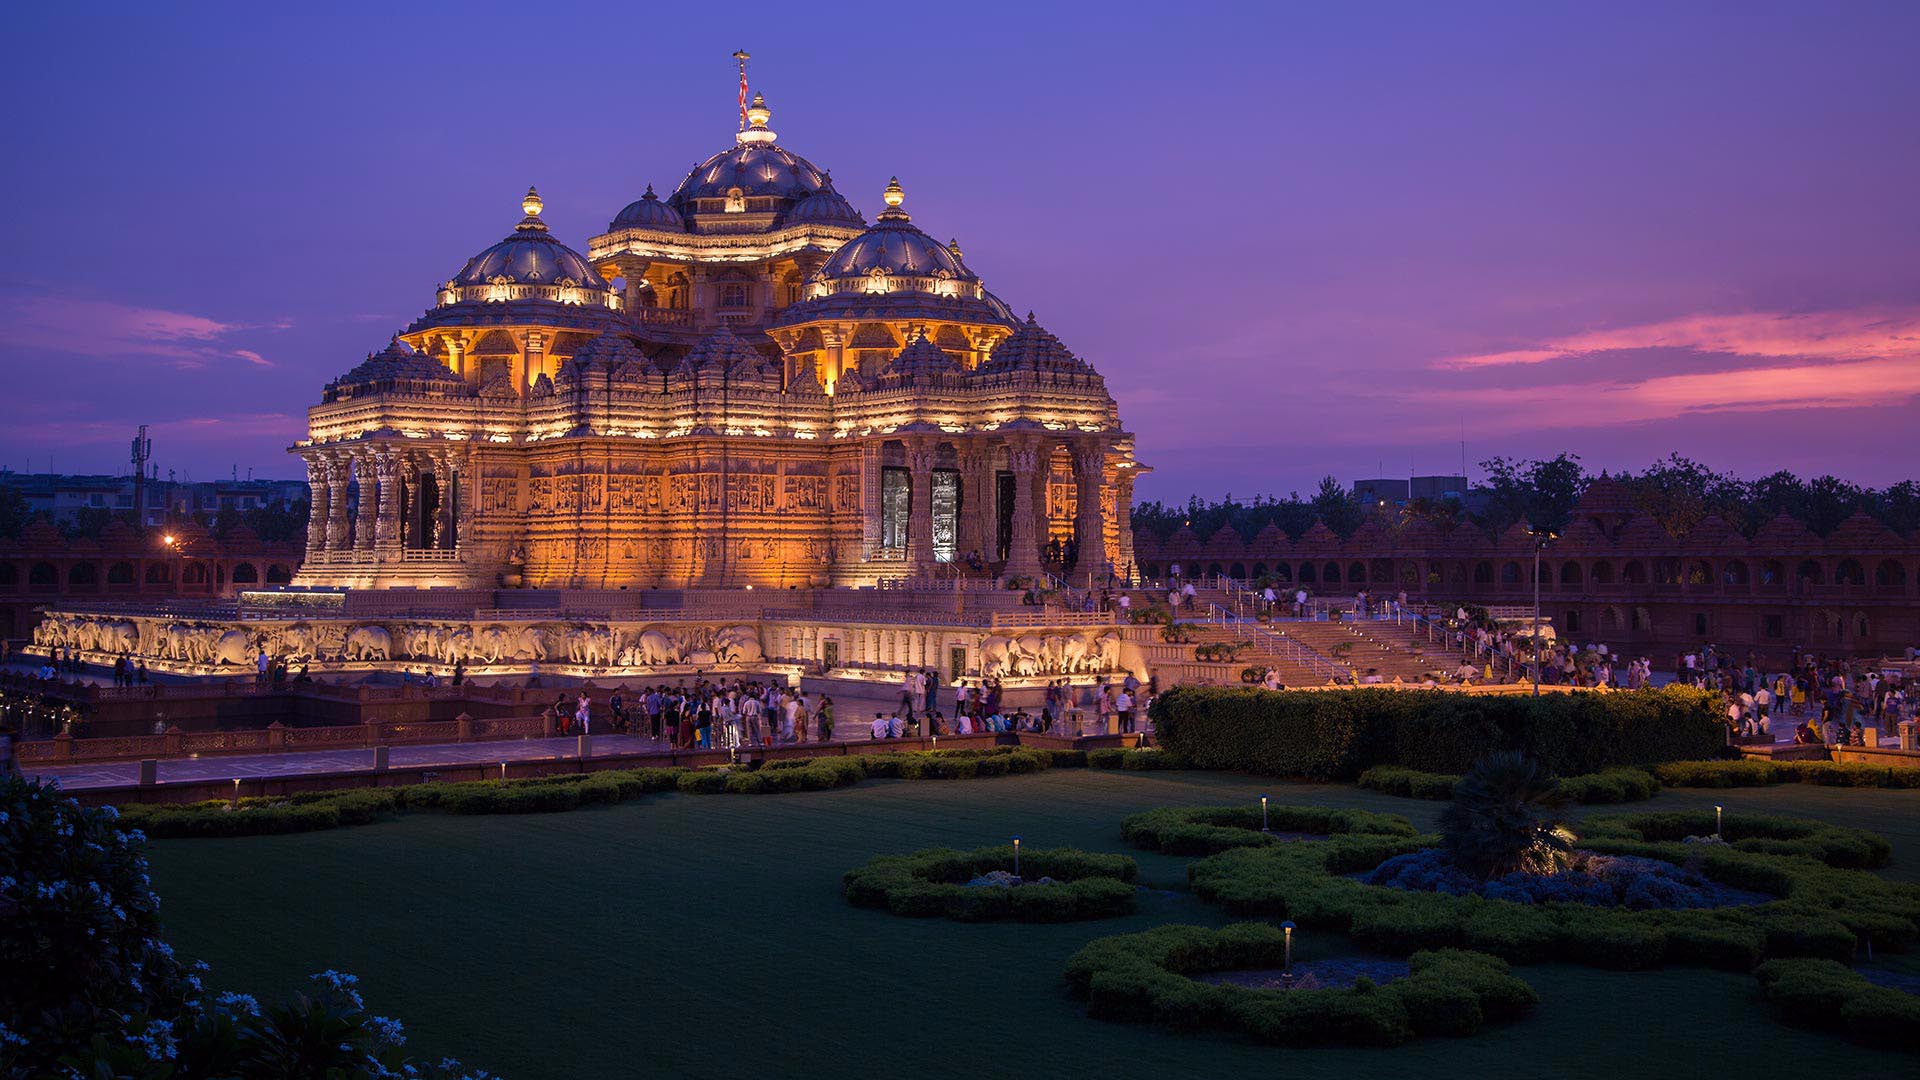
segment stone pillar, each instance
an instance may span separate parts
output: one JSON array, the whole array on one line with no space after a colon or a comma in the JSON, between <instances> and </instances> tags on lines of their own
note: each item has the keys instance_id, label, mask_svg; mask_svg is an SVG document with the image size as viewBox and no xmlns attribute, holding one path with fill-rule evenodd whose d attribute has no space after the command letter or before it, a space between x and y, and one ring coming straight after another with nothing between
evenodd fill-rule
<instances>
[{"instance_id":1,"label":"stone pillar","mask_svg":"<svg viewBox=\"0 0 1920 1080\"><path fill-rule=\"evenodd\" d=\"M963 562L970 553L979 552L983 560L991 560L990 515L993 499L990 456L975 444L966 443L961 446L959 458L962 505L956 531L957 558Z\"/></svg>"},{"instance_id":2,"label":"stone pillar","mask_svg":"<svg viewBox=\"0 0 1920 1080\"><path fill-rule=\"evenodd\" d=\"M358 495L354 548L357 552L370 553L375 550L378 530L378 490L376 456L370 451L356 451L350 460L357 481Z\"/></svg>"},{"instance_id":3,"label":"stone pillar","mask_svg":"<svg viewBox=\"0 0 1920 1080\"><path fill-rule=\"evenodd\" d=\"M1009 551L1004 570L1006 576L1038 576L1041 570L1039 555L1034 494L1041 456L1033 438L1026 436L1019 436L1008 440L1008 456L1010 468L1014 475L1014 500Z\"/></svg>"},{"instance_id":4,"label":"stone pillar","mask_svg":"<svg viewBox=\"0 0 1920 1080\"><path fill-rule=\"evenodd\" d=\"M1131 524L1131 507L1136 476L1133 467L1116 468L1112 511L1116 525L1118 550L1115 570L1124 580L1132 581L1135 570L1135 560L1133 530Z\"/></svg>"},{"instance_id":5,"label":"stone pillar","mask_svg":"<svg viewBox=\"0 0 1920 1080\"><path fill-rule=\"evenodd\" d=\"M870 440L861 446L861 471L862 543L863 557L870 559L878 555L882 547L882 504L883 500L880 444L876 441Z\"/></svg>"},{"instance_id":6,"label":"stone pillar","mask_svg":"<svg viewBox=\"0 0 1920 1080\"><path fill-rule=\"evenodd\" d=\"M450 371L472 382L467 367L465 353L465 342L457 338L446 338L447 356L447 363Z\"/></svg>"},{"instance_id":7,"label":"stone pillar","mask_svg":"<svg viewBox=\"0 0 1920 1080\"><path fill-rule=\"evenodd\" d=\"M846 329L838 327L822 328L822 338L825 349L825 371L820 373L823 387L828 386L829 379L836 382L844 371L845 365L845 346L849 336Z\"/></svg>"},{"instance_id":8,"label":"stone pillar","mask_svg":"<svg viewBox=\"0 0 1920 1080\"><path fill-rule=\"evenodd\" d=\"M434 463L439 497L438 524L435 547L452 551L455 546L455 513L457 478L454 455L451 451L443 451L435 457Z\"/></svg>"},{"instance_id":9,"label":"stone pillar","mask_svg":"<svg viewBox=\"0 0 1920 1080\"><path fill-rule=\"evenodd\" d=\"M625 282L623 310L630 314L644 307L641 297L646 281L645 275L650 264L645 261L635 261L622 264L620 272Z\"/></svg>"},{"instance_id":10,"label":"stone pillar","mask_svg":"<svg viewBox=\"0 0 1920 1080\"><path fill-rule=\"evenodd\" d=\"M908 529L907 560L914 576L931 577L935 563L933 544L932 474L936 456L932 440L923 437L909 440L907 457L910 471L912 497Z\"/></svg>"},{"instance_id":11,"label":"stone pillar","mask_svg":"<svg viewBox=\"0 0 1920 1080\"><path fill-rule=\"evenodd\" d=\"M306 549L309 557L326 551L329 545L328 528L332 513L333 487L332 482L333 470L331 464L323 457L313 456L305 459L308 474L310 494Z\"/></svg>"},{"instance_id":12,"label":"stone pillar","mask_svg":"<svg viewBox=\"0 0 1920 1080\"><path fill-rule=\"evenodd\" d=\"M374 523L374 547L383 552L398 553L402 545L402 507L399 489L401 480L401 462L392 452L381 451L373 455L372 473L377 478L378 494L377 516ZM361 504L364 509L368 504L363 480Z\"/></svg>"},{"instance_id":13,"label":"stone pillar","mask_svg":"<svg viewBox=\"0 0 1920 1080\"><path fill-rule=\"evenodd\" d=\"M331 492L328 519L325 525L326 546L330 552L340 552L350 549L351 527L348 515L348 485L351 478L350 459L330 455L325 462L328 474Z\"/></svg>"},{"instance_id":14,"label":"stone pillar","mask_svg":"<svg viewBox=\"0 0 1920 1080\"><path fill-rule=\"evenodd\" d=\"M1072 446L1076 489L1075 537L1077 552L1073 581L1085 586L1091 573L1095 585L1104 579L1107 567L1105 544L1106 513L1101 494L1107 447L1104 440L1092 438Z\"/></svg>"}]
</instances>

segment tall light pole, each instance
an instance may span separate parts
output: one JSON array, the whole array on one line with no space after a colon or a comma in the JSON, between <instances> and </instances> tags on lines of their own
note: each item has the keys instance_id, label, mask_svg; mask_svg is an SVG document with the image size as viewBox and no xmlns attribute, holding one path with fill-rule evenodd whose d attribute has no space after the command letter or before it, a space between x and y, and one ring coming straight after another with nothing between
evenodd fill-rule
<instances>
[{"instance_id":1,"label":"tall light pole","mask_svg":"<svg viewBox=\"0 0 1920 1080\"><path fill-rule=\"evenodd\" d=\"M1541 653L1538 634L1540 627L1541 590L1540 585L1541 555L1548 543L1557 537L1551 531L1533 531L1532 535L1534 542L1533 591L1533 609L1530 642L1532 653L1532 695L1538 698L1540 691Z\"/></svg>"}]
</instances>

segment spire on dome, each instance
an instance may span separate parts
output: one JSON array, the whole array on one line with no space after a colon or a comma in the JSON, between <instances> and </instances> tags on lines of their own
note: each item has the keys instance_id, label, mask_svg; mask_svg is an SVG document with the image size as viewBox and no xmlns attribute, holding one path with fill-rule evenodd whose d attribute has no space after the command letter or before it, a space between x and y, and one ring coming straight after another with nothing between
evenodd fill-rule
<instances>
[{"instance_id":1,"label":"spire on dome","mask_svg":"<svg viewBox=\"0 0 1920 1080\"><path fill-rule=\"evenodd\" d=\"M545 205L535 187L530 185L521 205L525 217L516 227L516 231L532 231L545 232L549 229L539 217Z\"/></svg>"},{"instance_id":2,"label":"spire on dome","mask_svg":"<svg viewBox=\"0 0 1920 1080\"><path fill-rule=\"evenodd\" d=\"M910 220L908 214L901 209L904 199L904 192L897 177L891 177L883 193L883 201L888 208L877 215L877 220L902 221Z\"/></svg>"},{"instance_id":3,"label":"spire on dome","mask_svg":"<svg viewBox=\"0 0 1920 1080\"><path fill-rule=\"evenodd\" d=\"M948 249L956 261L963 261L962 251L956 239L950 239Z\"/></svg>"}]
</instances>

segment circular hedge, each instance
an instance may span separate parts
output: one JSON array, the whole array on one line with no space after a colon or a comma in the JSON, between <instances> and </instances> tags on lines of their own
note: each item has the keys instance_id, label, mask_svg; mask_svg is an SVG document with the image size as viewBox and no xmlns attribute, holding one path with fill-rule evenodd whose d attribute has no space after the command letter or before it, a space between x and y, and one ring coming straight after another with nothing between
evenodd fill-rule
<instances>
[{"instance_id":1,"label":"circular hedge","mask_svg":"<svg viewBox=\"0 0 1920 1080\"><path fill-rule=\"evenodd\" d=\"M1891 882L1852 866L1871 865L1885 843L1859 830L1760 815L1729 815L1725 821L1726 843L1686 843L1673 837L1713 832L1713 813L1702 814L1638 814L1590 819L1579 847L1608 854L1641 856L1686 865L1723 884L1776 896L1779 900L1742 907L1642 911L1551 902L1536 904L1369 886L1346 875L1369 871L1388 858L1439 845L1439 838L1344 834L1316 842L1233 849L1192 864L1189 875L1195 894L1236 914L1291 918L1307 925L1346 933L1363 946L1401 955L1426 948L1465 947L1519 962L1564 961L1631 970L1669 963L1694 963L1742 972L1775 957L1818 957L1847 962L1860 941L1898 952L1920 939L1920 886Z\"/></svg>"},{"instance_id":2,"label":"circular hedge","mask_svg":"<svg viewBox=\"0 0 1920 1080\"><path fill-rule=\"evenodd\" d=\"M1358 834L1404 837L1417 835L1414 826L1403 816L1358 810L1307 806L1273 806L1267 808L1266 823L1271 832L1261 832L1262 814L1258 806L1221 806L1154 809L1126 817L1121 826L1123 837L1135 847L1177 855L1208 855L1239 847L1259 847L1292 842L1284 833L1308 833L1325 835Z\"/></svg>"},{"instance_id":3,"label":"circular hedge","mask_svg":"<svg viewBox=\"0 0 1920 1080\"><path fill-rule=\"evenodd\" d=\"M1279 966L1285 955L1284 932L1266 923L1240 923L1217 929L1176 924L1092 941L1069 960L1065 974L1071 992L1089 1002L1089 1014L1100 1019L1161 1023L1184 1029L1216 1028L1243 1032L1265 1042L1292 1045L1304 1044L1393 1045L1417 1036L1458 1036L1473 1033L1486 1022L1518 1018L1539 1001L1531 987L1508 973L1506 962L1487 954L1457 950L1419 951L1410 958L1410 976L1380 985L1364 982L1345 989L1268 989L1199 982L1189 976L1212 971Z\"/></svg>"},{"instance_id":4,"label":"circular hedge","mask_svg":"<svg viewBox=\"0 0 1920 1080\"><path fill-rule=\"evenodd\" d=\"M942 916L960 921L1013 920L1027 922L1060 922L1111 917L1132 913L1138 865L1128 856L1084 852L1070 848L1022 851L1019 856L1020 873L1029 881L1051 877L1053 883L1006 886L969 886L964 883L991 872L1014 870L1014 848L1010 845L963 852L947 849L926 849L906 855L876 857L864 867L846 872L842 881L846 898L855 905L885 908L897 915L916 917Z\"/></svg>"}]
</instances>

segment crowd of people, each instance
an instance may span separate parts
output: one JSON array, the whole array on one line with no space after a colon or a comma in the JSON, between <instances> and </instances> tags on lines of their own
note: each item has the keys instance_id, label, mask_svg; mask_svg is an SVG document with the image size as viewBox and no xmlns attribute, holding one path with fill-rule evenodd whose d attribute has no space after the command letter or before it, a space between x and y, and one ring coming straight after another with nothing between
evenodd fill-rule
<instances>
[{"instance_id":1,"label":"crowd of people","mask_svg":"<svg viewBox=\"0 0 1920 1080\"><path fill-rule=\"evenodd\" d=\"M701 677L690 686L650 686L629 696L616 689L599 719L602 731L647 737L678 749L736 749L832 740L835 721L833 700L827 695L814 696L776 683L742 679L716 682ZM556 731L568 734L593 734L595 721L594 705L587 692L560 693L550 710Z\"/></svg>"},{"instance_id":2,"label":"crowd of people","mask_svg":"<svg viewBox=\"0 0 1920 1080\"><path fill-rule=\"evenodd\" d=\"M1825 657L1796 648L1786 668L1769 671L1750 653L1741 661L1709 645L1705 650L1684 653L1677 658L1676 667L1680 680L1721 693L1730 727L1743 738L1777 740L1786 733L1776 725L1790 724L1794 742L1815 745L1865 745L1869 728L1886 733L1917 717L1920 694L1909 695L1904 674L1840 657Z\"/></svg>"}]
</instances>

